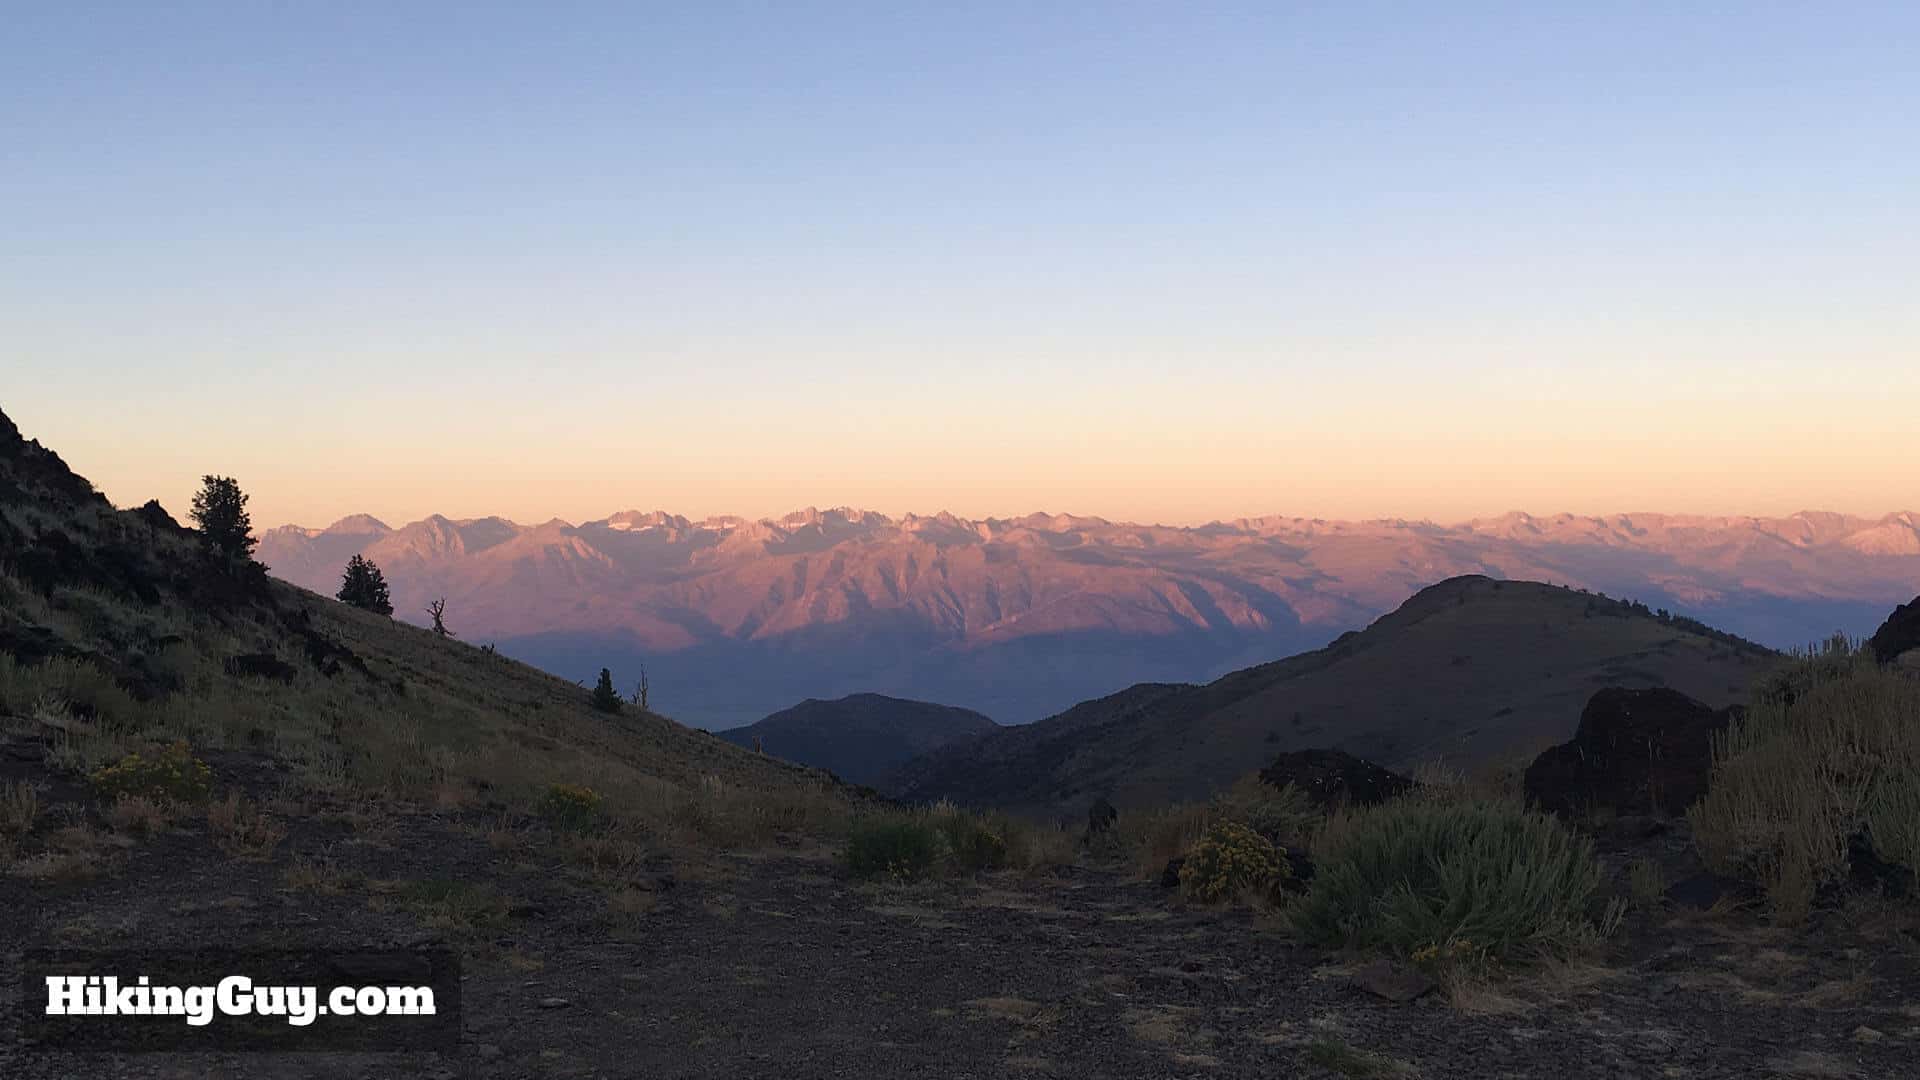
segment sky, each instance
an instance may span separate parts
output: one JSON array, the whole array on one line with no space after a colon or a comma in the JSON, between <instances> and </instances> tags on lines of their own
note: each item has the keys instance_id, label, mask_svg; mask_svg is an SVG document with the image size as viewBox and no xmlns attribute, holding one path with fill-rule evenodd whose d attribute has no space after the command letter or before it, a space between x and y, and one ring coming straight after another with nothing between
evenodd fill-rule
<instances>
[{"instance_id":1,"label":"sky","mask_svg":"<svg viewBox=\"0 0 1920 1080\"><path fill-rule=\"evenodd\" d=\"M773 516L806 505L1003 516L1042 510L1181 524L1262 514L1457 519L1505 512L1881 513L1918 506L1911 447L1920 407L1919 4L1650 4L741 4L13 4L0 37L0 407L124 506L155 497L179 514L202 473L233 474L251 494L255 524L322 524L349 513L590 519L628 508Z\"/></svg>"}]
</instances>

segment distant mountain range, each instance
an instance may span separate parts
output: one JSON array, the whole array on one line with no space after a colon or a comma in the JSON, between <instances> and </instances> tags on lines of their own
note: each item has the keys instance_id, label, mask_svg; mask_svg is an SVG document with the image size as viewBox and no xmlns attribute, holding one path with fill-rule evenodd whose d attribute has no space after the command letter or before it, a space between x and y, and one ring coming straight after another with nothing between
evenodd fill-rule
<instances>
[{"instance_id":1,"label":"distant mountain range","mask_svg":"<svg viewBox=\"0 0 1920 1080\"><path fill-rule=\"evenodd\" d=\"M881 784L895 769L911 759L1000 729L990 718L971 710L874 694L858 694L831 701L810 699L753 724L721 731L719 736L735 744L794 762L828 770L844 780L867 785Z\"/></svg>"},{"instance_id":2,"label":"distant mountain range","mask_svg":"<svg viewBox=\"0 0 1920 1080\"><path fill-rule=\"evenodd\" d=\"M717 728L749 723L798 700L871 692L964 705L1007 723L1025 723L1139 682L1190 683L1319 646L1391 610L1422 587L1462 574L1553 582L1638 599L1777 647L1802 645L1835 632L1870 633L1895 600L1920 592L1920 514L1865 518L1820 512L1773 518L1638 515L1533 517L1522 513L1452 525L1397 520L1350 522L1268 516L1187 528L1133 525L1059 514L982 520L810 509L771 521L629 512L582 524L432 517L396 529L362 515L319 529L280 527L263 534L258 555L279 577L331 595L349 555L365 554L385 570L400 617L424 622L426 601L443 596L454 631L571 678L590 679L604 665L627 687L646 664L656 705L686 722Z\"/></svg>"},{"instance_id":3,"label":"distant mountain range","mask_svg":"<svg viewBox=\"0 0 1920 1080\"><path fill-rule=\"evenodd\" d=\"M933 752L906 764L885 787L907 799L1042 810L1081 805L1103 796L1124 807L1205 796L1289 750L1332 746L1398 768L1439 759L1458 766L1530 761L1541 749L1572 737L1586 701L1601 687L1668 687L1715 706L1744 701L1755 678L1780 659L1772 650L1684 619L1556 586L1469 576L1432 585L1362 631L1345 635L1326 648L1232 673L1207 685L1140 684L1076 706L1056 716Z\"/></svg>"}]
</instances>

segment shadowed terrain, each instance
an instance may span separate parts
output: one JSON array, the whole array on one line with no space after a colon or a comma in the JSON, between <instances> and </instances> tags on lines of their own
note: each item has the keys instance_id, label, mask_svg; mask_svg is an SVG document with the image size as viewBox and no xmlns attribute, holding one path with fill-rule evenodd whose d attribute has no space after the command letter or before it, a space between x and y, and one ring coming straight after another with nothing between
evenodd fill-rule
<instances>
[{"instance_id":1,"label":"shadowed terrain","mask_svg":"<svg viewBox=\"0 0 1920 1080\"><path fill-rule=\"evenodd\" d=\"M880 783L897 767L913 757L999 729L990 718L969 710L872 694L857 694L833 701L808 700L751 725L715 733L724 740L795 762L830 771L845 781L870 785Z\"/></svg>"},{"instance_id":2,"label":"shadowed terrain","mask_svg":"<svg viewBox=\"0 0 1920 1080\"><path fill-rule=\"evenodd\" d=\"M1746 641L1617 602L1555 586L1464 576L1425 589L1392 613L1320 650L1236 672L1204 686L1144 684L1083 704L1052 718L928 755L901 768L891 787L907 799L949 798L965 803L1035 808L1086 803L1097 797L1137 804L1208 795L1280 751L1330 745L1395 766L1440 759L1464 766L1524 759L1572 735L1587 697L1602 686L1671 687L1707 703L1725 704L1744 699L1751 681L1777 659L1771 651Z\"/></svg>"}]
</instances>

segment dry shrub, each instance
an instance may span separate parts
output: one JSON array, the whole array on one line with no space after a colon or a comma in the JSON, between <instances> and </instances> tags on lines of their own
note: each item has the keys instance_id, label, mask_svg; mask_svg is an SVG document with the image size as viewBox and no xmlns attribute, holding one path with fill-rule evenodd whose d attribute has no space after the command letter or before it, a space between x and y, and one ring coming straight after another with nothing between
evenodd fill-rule
<instances>
[{"instance_id":1,"label":"dry shrub","mask_svg":"<svg viewBox=\"0 0 1920 1080\"><path fill-rule=\"evenodd\" d=\"M1712 788L1689 813L1697 845L1714 870L1759 882L1776 917L1788 923L1805 918L1819 894L1843 882L1849 870L1849 846L1864 843L1880 858L1920 872L1920 682L1881 667L1841 638L1820 652L1800 657L1790 669L1760 686L1747 713L1715 740Z\"/></svg>"},{"instance_id":2,"label":"dry shrub","mask_svg":"<svg viewBox=\"0 0 1920 1080\"><path fill-rule=\"evenodd\" d=\"M1323 814L1291 785L1275 788L1251 772L1208 802L1180 803L1121 815L1113 830L1116 845L1130 852L1136 873L1154 879L1162 874L1169 861L1186 855L1216 825L1227 822L1245 825L1275 845L1285 848L1304 849L1323 820Z\"/></svg>"},{"instance_id":3,"label":"dry shrub","mask_svg":"<svg viewBox=\"0 0 1920 1080\"><path fill-rule=\"evenodd\" d=\"M338 895L350 890L364 880L362 875L342 868L329 857L312 858L296 854L282 874L282 882L289 890L330 895Z\"/></svg>"},{"instance_id":4,"label":"dry shrub","mask_svg":"<svg viewBox=\"0 0 1920 1080\"><path fill-rule=\"evenodd\" d=\"M209 805L206 814L209 831L222 851L235 858L258 860L268 858L286 834L286 828L247 799L235 789L223 800Z\"/></svg>"},{"instance_id":5,"label":"dry shrub","mask_svg":"<svg viewBox=\"0 0 1920 1080\"><path fill-rule=\"evenodd\" d=\"M38 814L39 804L36 789L24 780L0 788L0 833L16 837L29 833Z\"/></svg>"},{"instance_id":6,"label":"dry shrub","mask_svg":"<svg viewBox=\"0 0 1920 1080\"><path fill-rule=\"evenodd\" d=\"M104 874L113 867L121 851L131 843L84 825L74 825L57 830L50 838L48 850L37 855L17 860L11 869L14 874L37 882L56 883L86 880Z\"/></svg>"},{"instance_id":7,"label":"dry shrub","mask_svg":"<svg viewBox=\"0 0 1920 1080\"><path fill-rule=\"evenodd\" d=\"M176 811L174 804L140 795L123 795L106 811L105 817L111 828L120 833L154 833L166 828L172 821Z\"/></svg>"}]
</instances>

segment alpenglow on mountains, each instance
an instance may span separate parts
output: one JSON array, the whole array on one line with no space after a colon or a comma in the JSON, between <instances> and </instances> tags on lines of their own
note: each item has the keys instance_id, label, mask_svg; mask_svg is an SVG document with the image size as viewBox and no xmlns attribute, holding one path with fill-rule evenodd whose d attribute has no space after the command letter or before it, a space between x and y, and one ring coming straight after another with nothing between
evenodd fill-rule
<instances>
[{"instance_id":1,"label":"alpenglow on mountains","mask_svg":"<svg viewBox=\"0 0 1920 1080\"><path fill-rule=\"evenodd\" d=\"M978 520L809 509L773 521L628 512L581 524L431 517L396 529L361 514L319 530L288 526L265 532L257 554L279 577L331 595L349 556L362 553L385 570L399 617L424 622L427 601L444 597L452 630L569 677L588 680L604 665L629 689L645 664L656 704L689 722L717 728L749 723L801 700L873 692L973 708L1003 723L1025 723L1140 682L1195 682L1319 646L1393 609L1424 586L1462 574L1554 582L1669 609L1774 647L1801 646L1837 631L1868 634L1884 614L1885 597L1920 592L1920 513L1868 518L1824 512L1773 518L1637 515L1535 517L1519 513L1454 525L1395 520L1353 522L1266 516L1194 527L1142 526L1060 514Z\"/></svg>"}]
</instances>

